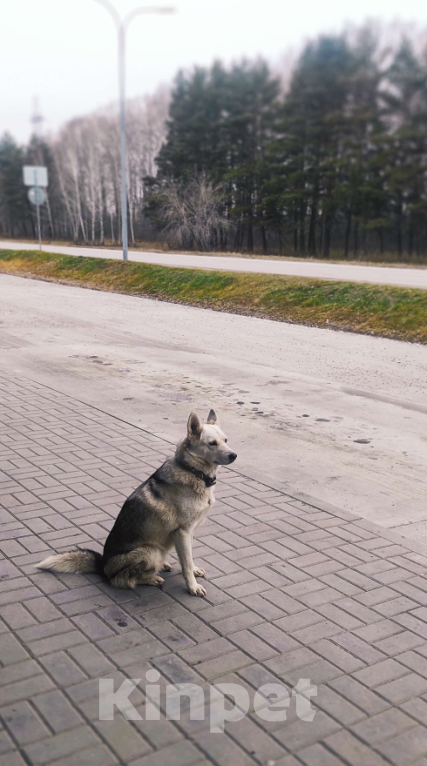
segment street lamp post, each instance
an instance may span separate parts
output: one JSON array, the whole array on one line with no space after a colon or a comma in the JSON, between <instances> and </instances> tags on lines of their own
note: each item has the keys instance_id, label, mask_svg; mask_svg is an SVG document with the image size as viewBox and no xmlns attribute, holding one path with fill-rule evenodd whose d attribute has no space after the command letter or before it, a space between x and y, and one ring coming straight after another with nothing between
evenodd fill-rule
<instances>
[{"instance_id":1,"label":"street lamp post","mask_svg":"<svg viewBox=\"0 0 427 766\"><path fill-rule=\"evenodd\" d=\"M123 260L128 260L128 233L127 210L127 190L126 167L126 118L125 85L126 43L126 36L128 28L133 19L140 15L147 13L170 14L176 10L171 7L139 7L132 10L122 19L117 10L109 0L96 0L109 12L116 26L118 37L118 59L119 81L120 123L121 167L121 195Z\"/></svg>"}]
</instances>

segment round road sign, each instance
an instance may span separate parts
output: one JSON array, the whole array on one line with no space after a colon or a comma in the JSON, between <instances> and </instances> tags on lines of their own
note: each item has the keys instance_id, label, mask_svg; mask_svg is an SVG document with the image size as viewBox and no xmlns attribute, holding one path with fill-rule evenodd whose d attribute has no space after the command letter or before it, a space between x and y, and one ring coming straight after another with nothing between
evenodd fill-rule
<instances>
[{"instance_id":1,"label":"round road sign","mask_svg":"<svg viewBox=\"0 0 427 766\"><path fill-rule=\"evenodd\" d=\"M45 203L46 199L46 194L43 188L37 187L31 187L28 192L28 197L31 203L35 205L41 205Z\"/></svg>"}]
</instances>

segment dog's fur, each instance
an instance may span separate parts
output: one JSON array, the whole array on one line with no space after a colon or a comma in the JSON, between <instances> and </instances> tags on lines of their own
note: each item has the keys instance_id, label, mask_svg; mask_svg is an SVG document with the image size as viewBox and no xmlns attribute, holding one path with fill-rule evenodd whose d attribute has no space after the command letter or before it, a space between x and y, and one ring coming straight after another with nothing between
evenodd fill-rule
<instances>
[{"instance_id":1,"label":"dog's fur","mask_svg":"<svg viewBox=\"0 0 427 766\"><path fill-rule=\"evenodd\" d=\"M209 508L214 502L213 486L218 466L232 463L238 456L228 447L226 438L219 426L215 412L211 409L206 426L202 424L197 414L191 413L187 426L187 436L178 444L174 458L166 460L160 468L133 492L125 502L106 541L102 555L90 550L82 550L51 556L38 565L39 569L61 572L98 572L105 576L113 586L121 588L134 588L137 584L160 585L164 582L158 571L170 571L171 567L166 561L168 551L175 545L188 591L193 595L205 596L207 591L194 579L205 575L205 571L194 566L192 555L192 540L194 529L206 516Z\"/></svg>"}]
</instances>

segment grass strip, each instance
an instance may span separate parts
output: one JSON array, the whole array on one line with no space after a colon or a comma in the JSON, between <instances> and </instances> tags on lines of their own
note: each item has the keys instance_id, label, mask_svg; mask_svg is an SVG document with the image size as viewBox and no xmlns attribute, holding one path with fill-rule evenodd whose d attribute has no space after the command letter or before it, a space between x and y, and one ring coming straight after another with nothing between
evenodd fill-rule
<instances>
[{"instance_id":1,"label":"grass strip","mask_svg":"<svg viewBox=\"0 0 427 766\"><path fill-rule=\"evenodd\" d=\"M0 250L0 272L106 291L153 298L161 300L304 325L350 331L427 344L427 291L421 290L339 281L327 281L295 277L210 271L169 267L140 263L21 250Z\"/></svg>"}]
</instances>

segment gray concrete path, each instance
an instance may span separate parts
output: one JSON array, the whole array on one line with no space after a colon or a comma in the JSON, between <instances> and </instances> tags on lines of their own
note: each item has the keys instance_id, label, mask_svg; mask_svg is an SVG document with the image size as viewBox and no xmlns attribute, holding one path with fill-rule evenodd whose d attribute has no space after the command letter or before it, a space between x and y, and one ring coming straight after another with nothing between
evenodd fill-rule
<instances>
[{"instance_id":1,"label":"gray concrete path","mask_svg":"<svg viewBox=\"0 0 427 766\"><path fill-rule=\"evenodd\" d=\"M217 490L218 502L195 540L195 560L207 570L207 599L189 597L177 570L167 576L163 591L143 586L133 592L113 590L96 575L56 575L38 572L33 565L50 553L79 546L100 547L125 496L171 452L171 443L78 400L16 374L0 372L0 718L0 766L231 766L427 766L427 549L359 517L317 501L304 502L234 470L223 470ZM316 712L312 721L301 720L291 695L286 721L266 722L253 710L220 733L211 733L208 718L193 721L184 703L180 720L147 721L144 687L137 687L130 698L141 719L128 721L118 712L114 721L99 720L99 679L114 679L116 689L124 679L143 678L149 669L159 671L162 696L166 684L191 683L207 692L209 684L225 682L242 685L252 701L260 684L275 683L291 691L302 677L317 687L317 696L310 699Z\"/></svg>"},{"instance_id":2,"label":"gray concrete path","mask_svg":"<svg viewBox=\"0 0 427 766\"><path fill-rule=\"evenodd\" d=\"M329 280L340 280L427 289L427 269L413 268L365 266L329 263L310 261L306 262L302 261L248 258L201 255L194 255L182 253L162 253L131 250L129 254L129 260L134 261L169 266L218 270L276 275L288 275ZM57 246L43 245L43 251L83 256L116 259L121 259L123 253L119 250L100 249L85 247ZM0 240L0 248L37 249L37 244L26 244Z\"/></svg>"},{"instance_id":3,"label":"gray concrete path","mask_svg":"<svg viewBox=\"0 0 427 766\"><path fill-rule=\"evenodd\" d=\"M415 539L427 536L427 438L427 346L235 315L153 300L15 277L0 274L0 369L17 369L22 374L91 403L157 433L180 438L191 408L207 413L212 405L229 431L245 469L280 488L305 493L393 528Z\"/></svg>"}]
</instances>

